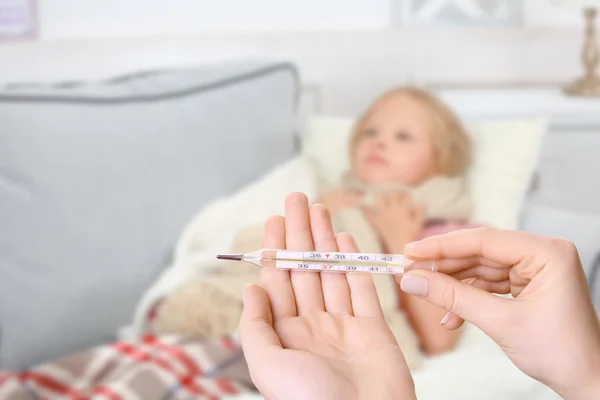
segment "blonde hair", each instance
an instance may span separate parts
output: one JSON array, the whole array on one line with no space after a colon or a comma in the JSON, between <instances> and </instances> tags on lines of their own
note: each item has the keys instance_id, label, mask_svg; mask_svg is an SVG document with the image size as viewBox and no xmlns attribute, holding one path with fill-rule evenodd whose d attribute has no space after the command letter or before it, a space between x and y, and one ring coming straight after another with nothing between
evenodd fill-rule
<instances>
[{"instance_id":1,"label":"blonde hair","mask_svg":"<svg viewBox=\"0 0 600 400\"><path fill-rule=\"evenodd\" d=\"M355 148L365 128L365 124L377 107L383 102L394 96L406 95L425 107L430 117L433 128L433 139L436 144L437 162L437 169L440 174L454 176L464 173L469 167L471 160L471 142L470 137L459 118L445 103L426 91L412 87L399 87L386 92L375 101L358 120L354 127L350 141L351 160Z\"/></svg>"}]
</instances>

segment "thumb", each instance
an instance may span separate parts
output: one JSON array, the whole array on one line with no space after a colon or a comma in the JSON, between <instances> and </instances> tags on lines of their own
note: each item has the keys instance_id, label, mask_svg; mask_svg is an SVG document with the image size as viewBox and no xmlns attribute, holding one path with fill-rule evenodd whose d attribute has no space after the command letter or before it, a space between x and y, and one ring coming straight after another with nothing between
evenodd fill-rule
<instances>
[{"instance_id":1,"label":"thumb","mask_svg":"<svg viewBox=\"0 0 600 400\"><path fill-rule=\"evenodd\" d=\"M262 356L263 358L270 350L282 348L278 337L273 328L273 319L270 307L270 302L264 289L257 285L249 285L244 288L243 297L244 306L238 329L241 342L245 357L250 367L259 364Z\"/></svg>"},{"instance_id":2,"label":"thumb","mask_svg":"<svg viewBox=\"0 0 600 400\"><path fill-rule=\"evenodd\" d=\"M442 273L422 270L412 270L401 277L400 286L405 293L420 297L427 301L448 311L478 327L493 338L501 325L498 321L504 321L509 311L509 300L504 299Z\"/></svg>"}]
</instances>

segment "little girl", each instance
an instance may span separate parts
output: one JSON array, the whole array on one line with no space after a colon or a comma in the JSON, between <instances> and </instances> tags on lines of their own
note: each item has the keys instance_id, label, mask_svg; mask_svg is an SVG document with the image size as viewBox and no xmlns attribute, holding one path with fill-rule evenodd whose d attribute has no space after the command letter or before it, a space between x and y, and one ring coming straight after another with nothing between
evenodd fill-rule
<instances>
[{"instance_id":1,"label":"little girl","mask_svg":"<svg viewBox=\"0 0 600 400\"><path fill-rule=\"evenodd\" d=\"M350 141L351 169L345 184L340 190L334 190L324 194L318 201L328 207L333 216L347 209L359 207L377 234L382 249L387 253L395 254L402 253L404 244L432 235L468 227L467 223L470 212L470 203L464 175L469 165L471 145L469 137L460 121L448 107L430 94L416 88L397 88L386 93L371 105L357 123ZM459 336L459 331L448 331L440 323L446 312L418 298L403 294L398 290L399 303L418 338L422 350L429 355L439 354L454 348ZM395 190L380 191L374 207L368 207L361 203L366 192L374 187L397 187Z\"/></svg>"}]
</instances>

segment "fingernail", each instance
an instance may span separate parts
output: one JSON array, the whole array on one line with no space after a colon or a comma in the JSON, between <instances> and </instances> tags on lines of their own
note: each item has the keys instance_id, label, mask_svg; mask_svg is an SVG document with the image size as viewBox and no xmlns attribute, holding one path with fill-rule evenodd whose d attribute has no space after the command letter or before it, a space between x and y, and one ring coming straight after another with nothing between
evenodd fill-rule
<instances>
[{"instance_id":1,"label":"fingernail","mask_svg":"<svg viewBox=\"0 0 600 400\"><path fill-rule=\"evenodd\" d=\"M440 323L441 325L445 325L450 319L452 315L451 311L450 313L449 311L443 318Z\"/></svg>"},{"instance_id":2,"label":"fingernail","mask_svg":"<svg viewBox=\"0 0 600 400\"><path fill-rule=\"evenodd\" d=\"M436 260L432 260L431 265L431 271L436 272L437 272L438 268L438 265Z\"/></svg>"},{"instance_id":3,"label":"fingernail","mask_svg":"<svg viewBox=\"0 0 600 400\"><path fill-rule=\"evenodd\" d=\"M401 288L405 293L423 297L427 296L428 292L429 283L427 278L419 276L405 275L402 279L400 284Z\"/></svg>"}]
</instances>

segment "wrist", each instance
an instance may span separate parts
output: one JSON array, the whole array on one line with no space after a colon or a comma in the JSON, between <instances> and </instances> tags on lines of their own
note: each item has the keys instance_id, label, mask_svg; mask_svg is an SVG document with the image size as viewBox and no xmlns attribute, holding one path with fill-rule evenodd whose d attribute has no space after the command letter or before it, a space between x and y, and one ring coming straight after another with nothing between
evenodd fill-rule
<instances>
[{"instance_id":1,"label":"wrist","mask_svg":"<svg viewBox=\"0 0 600 400\"><path fill-rule=\"evenodd\" d=\"M574 387L564 390L555 390L560 396L566 400L595 400L600 398L600 374L596 374L595 381L591 381L586 385Z\"/></svg>"},{"instance_id":2,"label":"wrist","mask_svg":"<svg viewBox=\"0 0 600 400\"><path fill-rule=\"evenodd\" d=\"M401 379L393 382L382 379L378 382L374 382L370 385L366 385L360 388L357 400L372 400L370 399L387 400L406 399L408 400L417 399L414 384L411 376L410 382L405 382Z\"/></svg>"},{"instance_id":3,"label":"wrist","mask_svg":"<svg viewBox=\"0 0 600 400\"><path fill-rule=\"evenodd\" d=\"M581 399L589 399L591 400L600 398L600 371L597 371L599 372L595 374L594 380L585 388L585 392L582 395Z\"/></svg>"},{"instance_id":4,"label":"wrist","mask_svg":"<svg viewBox=\"0 0 600 400\"><path fill-rule=\"evenodd\" d=\"M560 396L567 400L591 400L600 398L600 362L590 365L589 370L590 373L583 379L576 382L572 382L559 388L553 388ZM600 357L596 359L600 361Z\"/></svg>"}]
</instances>

